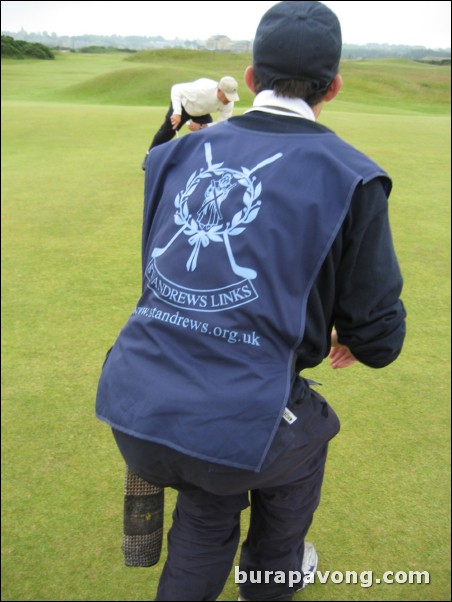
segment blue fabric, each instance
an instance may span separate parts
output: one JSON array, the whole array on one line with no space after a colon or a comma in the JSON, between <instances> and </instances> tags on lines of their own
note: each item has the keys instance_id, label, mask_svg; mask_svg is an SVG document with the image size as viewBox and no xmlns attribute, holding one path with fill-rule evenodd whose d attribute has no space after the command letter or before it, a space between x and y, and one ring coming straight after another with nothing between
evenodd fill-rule
<instances>
[{"instance_id":1,"label":"blue fabric","mask_svg":"<svg viewBox=\"0 0 452 602\"><path fill-rule=\"evenodd\" d=\"M288 401L294 374L295 351L304 335L307 299L312 285L347 213L357 185L386 175L377 165L331 133L292 135L241 130L227 123L152 150L147 164L143 234L143 293L138 305L118 338L106 362L99 383L96 412L98 417L117 429L139 438L161 443L192 456L230 466L259 471Z\"/></svg>"}]
</instances>

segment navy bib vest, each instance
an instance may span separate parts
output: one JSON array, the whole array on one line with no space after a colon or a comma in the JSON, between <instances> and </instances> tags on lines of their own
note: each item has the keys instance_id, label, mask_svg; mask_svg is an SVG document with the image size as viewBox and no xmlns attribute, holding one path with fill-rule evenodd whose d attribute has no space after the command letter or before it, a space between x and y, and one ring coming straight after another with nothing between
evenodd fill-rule
<instances>
[{"instance_id":1,"label":"navy bib vest","mask_svg":"<svg viewBox=\"0 0 452 602\"><path fill-rule=\"evenodd\" d=\"M240 468L259 471L289 398L296 349L304 335L307 299L318 272L344 220L357 184L385 175L378 166L330 132L291 135L251 131L226 123L153 149L148 165L143 228L143 291L137 307L117 339L104 366L98 388L96 415L112 426L133 436L157 442L198 458Z\"/></svg>"}]
</instances>

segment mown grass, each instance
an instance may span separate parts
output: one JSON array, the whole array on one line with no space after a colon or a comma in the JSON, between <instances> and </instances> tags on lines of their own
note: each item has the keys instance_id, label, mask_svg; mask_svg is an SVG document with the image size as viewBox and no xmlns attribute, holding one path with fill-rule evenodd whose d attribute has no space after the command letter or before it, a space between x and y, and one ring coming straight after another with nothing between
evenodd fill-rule
<instances>
[{"instance_id":1,"label":"mown grass","mask_svg":"<svg viewBox=\"0 0 452 602\"><path fill-rule=\"evenodd\" d=\"M142 156L169 103L166 79L183 73L183 81L200 76L222 76L228 65L203 64L198 56L170 53L148 61L124 61L115 55L62 55L50 64L6 61L2 63L2 300L3 600L152 600L162 564L149 570L124 568L121 555L122 485L123 465L107 428L94 420L94 397L103 355L132 311L140 289L140 240L143 180L140 165ZM326 108L320 119L382 164L395 179L390 208L394 238L405 280L404 299L408 313L408 335L402 357L386 370L373 371L360 366L333 373L326 362L308 375L323 383L322 390L342 419L342 431L331 446L323 497L309 536L320 550L320 570L373 570L377 577L387 571L430 570L431 585L315 585L297 596L299 600L444 600L450 598L450 474L449 470L450 412L450 264L449 241L450 207L450 119L447 106L449 70L397 61L351 64L342 98ZM406 82L398 100L376 101L365 80L369 76ZM220 600L237 599L232 574ZM160 84L144 102L143 78ZM167 491L166 526L168 530L175 496ZM440 99L420 83L431 76ZM119 92L129 69L128 90ZM101 94L99 80L111 81ZM246 107L247 97L243 92L239 110ZM164 74L170 61L174 71Z\"/></svg>"}]
</instances>

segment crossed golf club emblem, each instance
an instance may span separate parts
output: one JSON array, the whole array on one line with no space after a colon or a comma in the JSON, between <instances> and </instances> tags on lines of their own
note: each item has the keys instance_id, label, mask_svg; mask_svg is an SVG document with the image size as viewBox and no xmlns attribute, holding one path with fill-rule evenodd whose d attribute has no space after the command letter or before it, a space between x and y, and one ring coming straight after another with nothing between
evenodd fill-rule
<instances>
[{"instance_id":1,"label":"crossed golf club emblem","mask_svg":"<svg viewBox=\"0 0 452 602\"><path fill-rule=\"evenodd\" d=\"M182 234L187 235L189 245L193 247L186 264L187 272L196 271L199 254L202 248L206 248L211 242L222 242L225 246L232 271L242 279L251 280L256 278L257 274L252 268L244 267L237 264L231 247L230 238L242 234L245 230L247 225L254 221L258 214L261 206L260 196L262 191L262 183L256 183L256 178L253 174L264 167L274 162L282 157L282 153L278 153L260 163L251 169L242 167L240 171L223 167L224 163L213 163L211 143L204 144L207 169L202 168L191 175L184 190L177 195L174 202L176 209L174 220L179 229L164 247L154 248L151 255L153 260L163 255ZM243 199L243 208L234 215L231 220L224 223L221 207L228 197L230 192L238 186L242 186L244 190ZM201 206L195 215L191 214L188 204L190 198L200 183L207 178L211 180L205 191L204 198Z\"/></svg>"}]
</instances>

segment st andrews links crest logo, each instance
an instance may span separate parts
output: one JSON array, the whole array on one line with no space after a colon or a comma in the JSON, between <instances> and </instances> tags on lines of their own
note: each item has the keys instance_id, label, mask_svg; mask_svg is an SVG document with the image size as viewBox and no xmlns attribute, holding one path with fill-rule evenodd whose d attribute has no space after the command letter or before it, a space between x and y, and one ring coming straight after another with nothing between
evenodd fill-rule
<instances>
[{"instance_id":1,"label":"st andrews links crest logo","mask_svg":"<svg viewBox=\"0 0 452 602\"><path fill-rule=\"evenodd\" d=\"M147 286L162 300L171 305L194 311L224 311L251 302L259 297L253 283L258 273L252 267L239 265L235 258L231 239L245 233L246 229L258 216L261 206L262 183L253 175L259 170L281 158L283 153L278 153L249 169L242 166L241 171L225 167L223 162L213 163L211 143L206 143L204 147L207 167L194 172L187 181L185 189L178 193L174 201L175 208L174 221L178 229L164 247L154 247L151 253L151 260L146 269ZM206 253L209 245L223 244L234 281L210 289L194 288L186 285L186 277L183 285L174 281L174 274L170 277L165 276L159 262L169 253L176 241L180 244L182 234L187 238L187 258L184 269L190 283L189 275L197 271L201 254ZM239 191L239 186L243 189L243 203L240 209L232 214L224 209L228 206L228 198L232 190Z\"/></svg>"}]
</instances>

